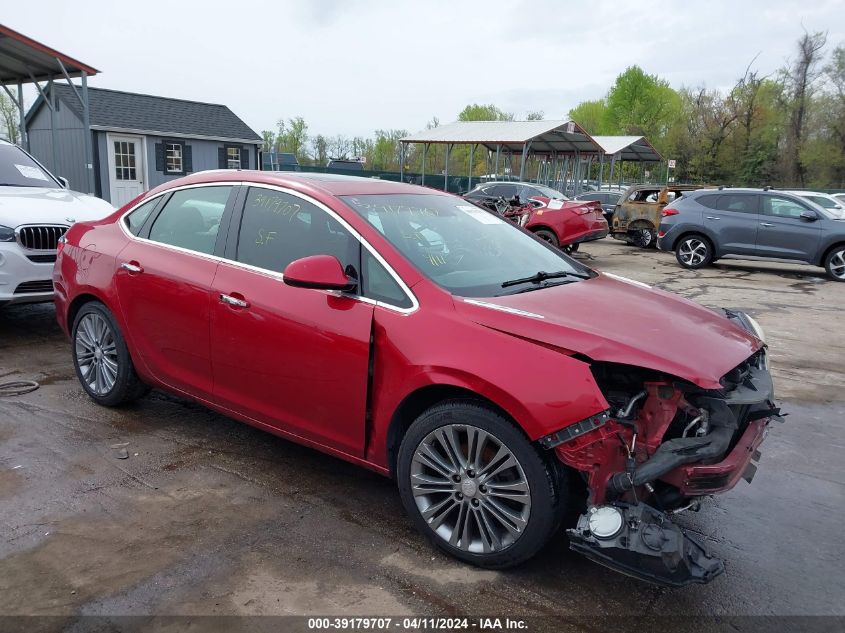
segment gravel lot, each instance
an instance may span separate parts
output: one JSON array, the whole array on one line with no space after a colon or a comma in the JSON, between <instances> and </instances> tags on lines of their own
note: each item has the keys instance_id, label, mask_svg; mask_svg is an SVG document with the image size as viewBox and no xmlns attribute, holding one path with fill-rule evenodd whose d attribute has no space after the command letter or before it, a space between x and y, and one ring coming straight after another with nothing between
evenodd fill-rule
<instances>
[{"instance_id":1,"label":"gravel lot","mask_svg":"<svg viewBox=\"0 0 845 633\"><path fill-rule=\"evenodd\" d=\"M845 340L843 315L845 285L826 281L822 270L806 266L729 260L699 272L680 270L671 254L639 250L606 239L583 247L578 256L594 267L650 283L709 305L749 311L767 331L777 392L788 421L771 429L756 479L708 503L703 511L684 518L726 560L727 574L708 585L668 591L604 570L569 551L562 536L530 563L510 572L479 571L438 554L409 524L392 483L372 473L248 427L193 404L157 393L124 410L107 410L92 404L76 383L66 342L56 325L50 304L0 311L0 379L36 379L43 386L32 394L0 400L0 614L61 616L39 622L58 629L82 615L172 614L466 615L591 617L607 615L845 615L842 522L845 499ZM538 621L533 630L561 628L549 619ZM115 445L124 445L130 458L117 460Z\"/></svg>"}]
</instances>

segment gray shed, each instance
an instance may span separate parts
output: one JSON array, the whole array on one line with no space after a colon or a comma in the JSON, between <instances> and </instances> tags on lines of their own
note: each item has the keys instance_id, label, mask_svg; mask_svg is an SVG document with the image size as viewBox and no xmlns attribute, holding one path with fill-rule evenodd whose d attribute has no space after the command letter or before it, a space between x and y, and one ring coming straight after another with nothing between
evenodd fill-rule
<instances>
[{"instance_id":1,"label":"gray shed","mask_svg":"<svg viewBox=\"0 0 845 633\"><path fill-rule=\"evenodd\" d=\"M97 88L88 88L95 182L95 194L120 207L138 195L165 182L196 171L232 168L259 169L259 155L262 139L226 106ZM39 97L27 113L25 123L30 152L56 175L67 178L72 189L85 190L85 131L80 103L70 86L54 84L56 107L54 117L58 141L55 165L50 126L50 113L43 96Z\"/></svg>"}]
</instances>

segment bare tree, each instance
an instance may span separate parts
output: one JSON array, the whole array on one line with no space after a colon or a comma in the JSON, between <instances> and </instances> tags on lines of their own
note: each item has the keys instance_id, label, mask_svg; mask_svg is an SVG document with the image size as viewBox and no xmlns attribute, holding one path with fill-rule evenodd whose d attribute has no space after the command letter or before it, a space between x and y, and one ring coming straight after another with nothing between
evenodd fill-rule
<instances>
[{"instance_id":1,"label":"bare tree","mask_svg":"<svg viewBox=\"0 0 845 633\"><path fill-rule=\"evenodd\" d=\"M15 144L19 143L20 131L18 126L19 120L19 111L15 104L7 95L0 92L0 124L5 132L5 136L9 142Z\"/></svg>"},{"instance_id":2,"label":"bare tree","mask_svg":"<svg viewBox=\"0 0 845 633\"><path fill-rule=\"evenodd\" d=\"M798 57L783 70L783 75L788 97L788 122L786 144L784 155L783 173L784 179L788 184L798 184L803 187L805 183L806 169L801 159L801 152L804 141L805 126L808 108L814 89L814 85L820 74L819 64L822 58L821 53L826 43L828 33L824 32L806 33L798 40Z\"/></svg>"}]
</instances>

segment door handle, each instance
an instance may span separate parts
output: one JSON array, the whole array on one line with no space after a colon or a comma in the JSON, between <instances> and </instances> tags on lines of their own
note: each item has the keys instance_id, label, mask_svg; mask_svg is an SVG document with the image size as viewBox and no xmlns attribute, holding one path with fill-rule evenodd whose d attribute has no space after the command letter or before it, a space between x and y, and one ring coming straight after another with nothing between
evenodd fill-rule
<instances>
[{"instance_id":1,"label":"door handle","mask_svg":"<svg viewBox=\"0 0 845 633\"><path fill-rule=\"evenodd\" d=\"M249 307L249 303L246 301L230 295L224 294L220 294L219 298L221 302L232 306L241 308L245 308Z\"/></svg>"},{"instance_id":2,"label":"door handle","mask_svg":"<svg viewBox=\"0 0 845 633\"><path fill-rule=\"evenodd\" d=\"M771 223L761 222L760 225L766 227L771 227L775 226L775 225Z\"/></svg>"},{"instance_id":3,"label":"door handle","mask_svg":"<svg viewBox=\"0 0 845 633\"><path fill-rule=\"evenodd\" d=\"M715 220L720 220L720 217L714 216L706 216L706 219Z\"/></svg>"},{"instance_id":4,"label":"door handle","mask_svg":"<svg viewBox=\"0 0 845 633\"><path fill-rule=\"evenodd\" d=\"M142 273L143 269L140 265L134 264L128 262L124 262L120 264L121 268L131 273Z\"/></svg>"}]
</instances>

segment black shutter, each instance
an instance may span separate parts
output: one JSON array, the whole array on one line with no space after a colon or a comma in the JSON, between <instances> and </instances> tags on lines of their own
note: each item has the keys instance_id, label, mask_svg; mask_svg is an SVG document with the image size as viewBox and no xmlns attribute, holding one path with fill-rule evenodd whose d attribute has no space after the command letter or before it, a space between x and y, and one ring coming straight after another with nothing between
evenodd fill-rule
<instances>
[{"instance_id":1,"label":"black shutter","mask_svg":"<svg viewBox=\"0 0 845 633\"><path fill-rule=\"evenodd\" d=\"M165 168L165 158L164 143L155 143L155 167L156 171L160 172L164 172Z\"/></svg>"},{"instance_id":2,"label":"black shutter","mask_svg":"<svg viewBox=\"0 0 845 633\"><path fill-rule=\"evenodd\" d=\"M240 153L240 159L241 169L249 169L249 147L245 148L241 148Z\"/></svg>"},{"instance_id":3,"label":"black shutter","mask_svg":"<svg viewBox=\"0 0 845 633\"><path fill-rule=\"evenodd\" d=\"M225 146L221 146L223 147L218 147L218 169L226 169L227 167L226 154L226 150Z\"/></svg>"},{"instance_id":4,"label":"black shutter","mask_svg":"<svg viewBox=\"0 0 845 633\"><path fill-rule=\"evenodd\" d=\"M189 145L183 145L183 170L186 174L192 172L193 172L192 161L192 147Z\"/></svg>"}]
</instances>

